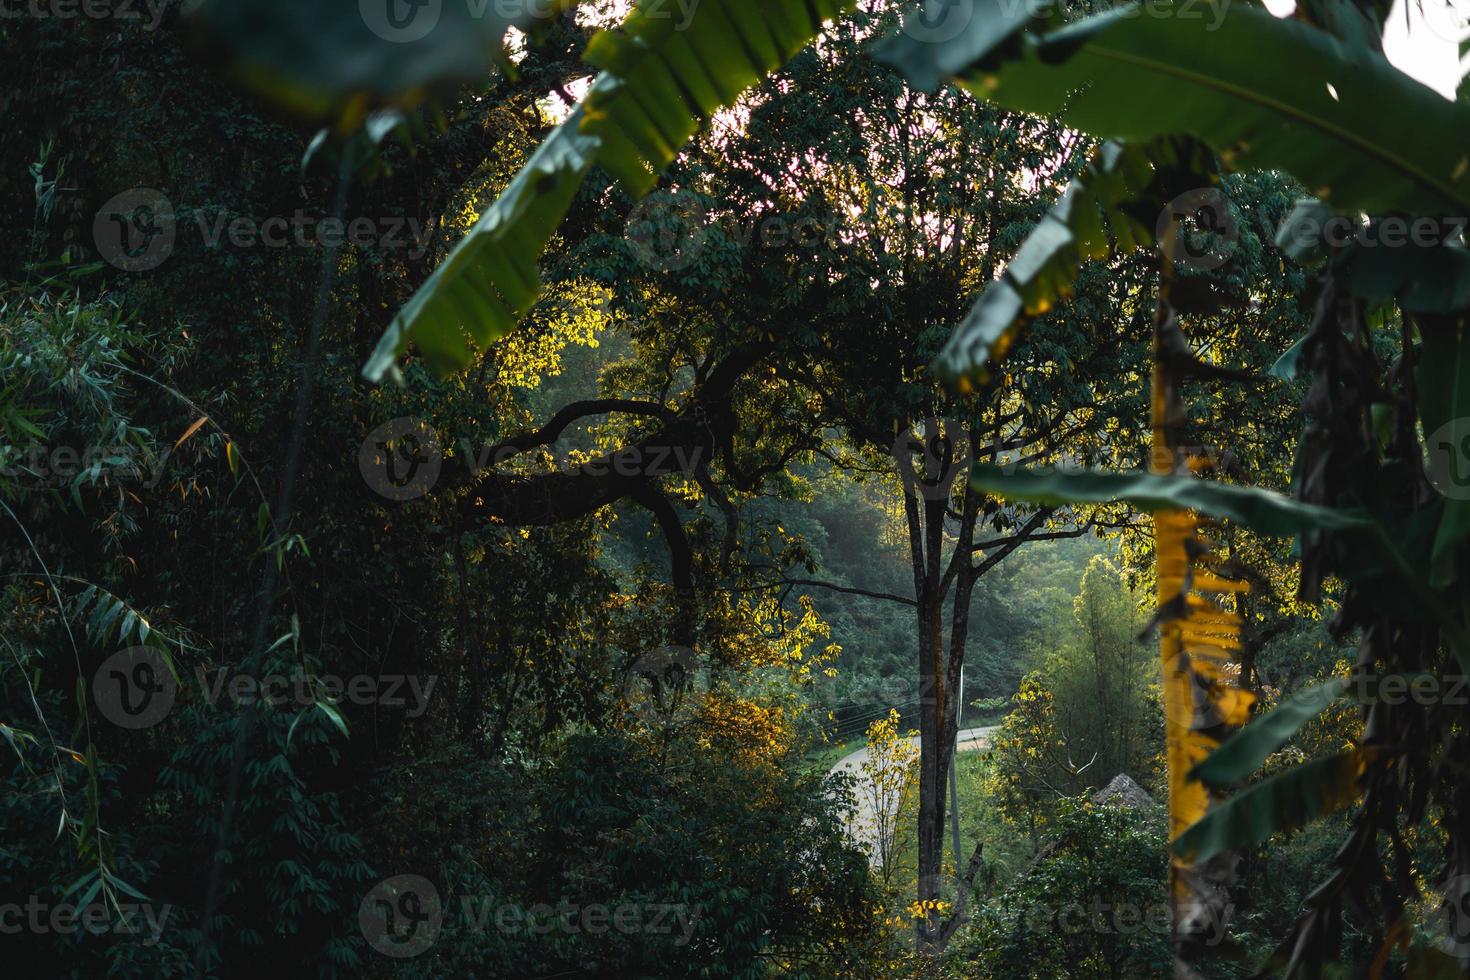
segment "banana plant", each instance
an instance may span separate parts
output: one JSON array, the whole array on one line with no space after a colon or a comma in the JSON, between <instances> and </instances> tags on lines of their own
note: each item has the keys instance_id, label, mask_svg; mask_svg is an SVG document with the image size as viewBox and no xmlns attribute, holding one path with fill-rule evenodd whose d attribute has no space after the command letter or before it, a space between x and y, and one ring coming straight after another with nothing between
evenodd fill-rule
<instances>
[{"instance_id":1,"label":"banana plant","mask_svg":"<svg viewBox=\"0 0 1470 980\"><path fill-rule=\"evenodd\" d=\"M599 32L588 45L585 59L600 71L583 102L551 134L509 186L393 320L362 373L374 382L395 373L397 359L414 343L434 373L447 374L466 367L482 349L515 327L542 292L536 264L593 165L602 166L634 197L643 197L685 144L719 109L733 105L750 86L773 72L813 40L825 22L853 8L857 0L704 0L685 21L673 0L640 0L618 31Z\"/></svg>"},{"instance_id":2,"label":"banana plant","mask_svg":"<svg viewBox=\"0 0 1470 980\"><path fill-rule=\"evenodd\" d=\"M1161 655L1167 722L1176 953L1186 962L1199 954L1192 925L1223 899L1231 851L1345 806L1358 796L1374 752L1370 745L1312 762L1225 800L1243 774L1208 762L1224 746L1238 760L1242 745L1270 745L1283 720L1241 729L1222 746L1219 739L1248 720L1250 694L1229 683L1240 620L1207 596L1245 589L1244 583L1214 575L1209 546L1197 533L1213 492L1181 492L1174 472L1202 469L1169 442L1180 421L1178 383L1194 363L1170 299L1177 281L1171 262L1180 228L1169 193L1207 187L1231 169L1269 168L1287 171L1317 195L1287 223L1298 226L1343 213L1463 214L1470 201L1470 108L1446 100L1389 65L1381 50L1382 5L1312 0L1296 19L1278 19L1255 7L1228 3L1127 5L1071 23L1047 0L1018 8L1001 0L935 0L927 13L968 22L967 28L938 43L910 30L878 54L926 91L950 82L1010 109L1046 115L1107 141L998 280L986 289L933 365L960 387L986 383L989 366L1014 344L1026 323L1067 298L1082 262L1157 243L1162 254L1153 376L1154 480L1141 502L1177 504L1154 509ZM1440 241L1425 249L1430 273L1403 253L1334 255L1332 269L1356 290L1443 317L1436 330L1422 330L1424 353L1442 347L1440 356L1422 366L1420 396L1425 422L1453 417L1461 349L1470 281L1465 254ZM1299 927L1284 967L1320 969L1335 921L1325 899ZM1470 533L1463 502L1442 507L1434 554L1439 585L1452 575L1454 550ZM977 486L1013 498L1037 492L1036 484L977 471ZM1180 139L1209 146L1213 160L1180 168ZM1276 507L1266 523L1236 509L1230 516L1278 533L1288 508ZM1353 873L1347 858L1330 884L1340 895ZM1400 560L1402 576L1433 601L1432 591ZM1392 554L1395 547L1380 527L1376 538ZM1445 626L1453 647L1460 623ZM1328 523L1356 519L1338 513Z\"/></svg>"},{"instance_id":3,"label":"banana plant","mask_svg":"<svg viewBox=\"0 0 1470 980\"><path fill-rule=\"evenodd\" d=\"M1130 4L1069 24L1048 0L934 0L948 18L969 24L966 30L943 42L925 41L916 29L897 36L877 52L919 87L931 90L946 81L1007 108L1050 116L1084 132L1138 149L1161 139L1191 136L1215 150L1222 169L1276 168L1292 175L1335 212L1464 214L1470 202L1470 106L1451 102L1393 67L1374 44L1359 15L1343 13L1333 21L1344 37L1302 21L1277 18L1256 6L1219 0ZM989 357L1002 355L1022 314L990 295L1007 287L997 285L986 291L935 363L950 378L980 378ZM1034 289L1032 308L1065 295L1047 296L1055 269L1036 270L1014 262L1008 285ZM1152 203L1143 194L1130 200L1094 199L1109 220L1125 206ZM1145 155L1162 178L1176 166L1168 155ZM1068 213L1069 226L1097 225L1097 216ZM1335 12L1358 7L1343 1L1316 5ZM1136 244L1153 245L1150 234Z\"/></svg>"}]
</instances>

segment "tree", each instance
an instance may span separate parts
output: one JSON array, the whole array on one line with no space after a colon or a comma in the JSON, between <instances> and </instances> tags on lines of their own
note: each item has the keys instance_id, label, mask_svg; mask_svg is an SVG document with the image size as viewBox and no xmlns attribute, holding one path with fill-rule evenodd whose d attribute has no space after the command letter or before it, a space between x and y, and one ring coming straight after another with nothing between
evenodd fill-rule
<instances>
[{"instance_id":1,"label":"tree","mask_svg":"<svg viewBox=\"0 0 1470 980\"><path fill-rule=\"evenodd\" d=\"M1164 975L1169 969L1169 909L1166 892L1160 885L1165 869L1165 842L1153 814L1070 799L1061 803L1051 843L987 908L964 947L987 977L1003 980L1055 977L1070 980L1105 980Z\"/></svg>"},{"instance_id":2,"label":"tree","mask_svg":"<svg viewBox=\"0 0 1470 980\"><path fill-rule=\"evenodd\" d=\"M1037 667L1027 675L989 751L994 764L991 788L1011 821L1026 826L1034 845L1059 802L1103 785L1121 772L1144 785L1154 785L1153 768L1160 752L1157 695L1152 660L1138 636L1145 619L1138 596L1128 588L1119 571L1102 555L1090 560L1073 603L1074 621L1070 629L1054 631L1031 656Z\"/></svg>"},{"instance_id":3,"label":"tree","mask_svg":"<svg viewBox=\"0 0 1470 980\"><path fill-rule=\"evenodd\" d=\"M917 775L918 751L909 738L898 735L899 712L892 710L887 718L875 721L866 729L867 754L860 766L857 790L859 809L871 812L871 820L864 820L860 813L855 813L853 821L856 831L872 841L880 874L885 886L891 885L894 862L899 842L898 821L906 802L911 801Z\"/></svg>"}]
</instances>

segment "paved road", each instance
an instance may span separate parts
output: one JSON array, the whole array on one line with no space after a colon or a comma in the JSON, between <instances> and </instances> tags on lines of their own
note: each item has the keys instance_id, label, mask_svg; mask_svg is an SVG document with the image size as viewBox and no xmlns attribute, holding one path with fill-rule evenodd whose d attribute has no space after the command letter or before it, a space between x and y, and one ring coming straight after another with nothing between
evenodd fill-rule
<instances>
[{"instance_id":1,"label":"paved road","mask_svg":"<svg viewBox=\"0 0 1470 980\"><path fill-rule=\"evenodd\" d=\"M877 851L876 811L874 801L870 795L864 793L859 783L857 794L857 812L849 814L848 829L853 838L866 850L872 860L876 859ZM998 725L961 730L959 734L958 750L962 752L976 750L987 747L991 733L999 729ZM868 752L866 747L844 757L832 768L832 772L850 772L856 779L861 779L861 765L867 760ZM920 740L917 735L907 740L917 749Z\"/></svg>"}]
</instances>

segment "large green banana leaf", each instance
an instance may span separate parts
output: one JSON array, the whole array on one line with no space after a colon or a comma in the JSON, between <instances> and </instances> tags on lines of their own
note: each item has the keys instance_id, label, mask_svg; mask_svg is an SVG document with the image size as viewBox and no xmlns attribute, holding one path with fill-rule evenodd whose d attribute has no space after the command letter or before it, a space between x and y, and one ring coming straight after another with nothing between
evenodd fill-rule
<instances>
[{"instance_id":1,"label":"large green banana leaf","mask_svg":"<svg viewBox=\"0 0 1470 980\"><path fill-rule=\"evenodd\" d=\"M360 95L382 101L404 97L419 89L450 80L467 81L483 77L503 56L503 41L509 27L528 29L564 5L558 0L523 0L510 4L488 0L482 4L434 0L368 0L341 2L290 0L202 0L198 7L213 35L238 58L238 68L249 81L284 103L309 113L320 113L343 100Z\"/></svg>"},{"instance_id":2,"label":"large green banana leaf","mask_svg":"<svg viewBox=\"0 0 1470 980\"><path fill-rule=\"evenodd\" d=\"M1228 519L1264 534L1287 536L1311 530L1351 530L1372 527L1367 515L1313 505L1260 488L1226 484L1185 475L1165 476L1152 474L1087 470L1032 471L989 464L978 464L972 470L971 487L1006 499L1048 504L1099 503L1121 502L1145 511L1190 510L1212 517Z\"/></svg>"},{"instance_id":3,"label":"large green banana leaf","mask_svg":"<svg viewBox=\"0 0 1470 980\"><path fill-rule=\"evenodd\" d=\"M1262 843L1276 833L1296 830L1353 802L1359 794L1358 780L1367 758L1366 749L1353 750L1310 761L1253 785L1218 805L1174 841L1175 852L1203 864L1219 854Z\"/></svg>"},{"instance_id":4,"label":"large green banana leaf","mask_svg":"<svg viewBox=\"0 0 1470 980\"><path fill-rule=\"evenodd\" d=\"M1337 208L1375 212L1456 213L1470 204L1470 111L1407 76L1366 45L1350 45L1323 30L1295 20L1277 18L1255 5L1216 0L1131 4L1043 34L1019 31L1019 45L1002 36L949 72L966 88L1005 107L1047 115L1097 137L1135 141L1186 133L1213 145L1231 167L1284 169ZM975 8L967 31L942 45L900 34L879 55L919 81L930 81L949 50L967 45L967 36L1016 6L1013 0L959 0Z\"/></svg>"},{"instance_id":5,"label":"large green banana leaf","mask_svg":"<svg viewBox=\"0 0 1470 980\"><path fill-rule=\"evenodd\" d=\"M852 8L857 0L704 0L693 8L668 0L642 0L617 32L602 32L588 46L587 61L603 69L580 108L556 130L498 200L396 316L363 372L374 382L393 370L397 359L411 342L417 345L432 371L442 375L467 366L481 349L513 328L530 308L542 290L536 262L567 211L584 176L595 162L610 172L635 196L642 196L703 122L721 107L732 105L748 87L782 65L814 38L827 20Z\"/></svg>"},{"instance_id":6,"label":"large green banana leaf","mask_svg":"<svg viewBox=\"0 0 1470 980\"><path fill-rule=\"evenodd\" d=\"M1262 767L1270 755L1282 747L1309 721L1321 714L1347 691L1348 680L1336 678L1301 692L1283 702L1270 712L1260 716L1233 734L1192 771L1192 777L1217 787L1227 788L1250 777Z\"/></svg>"},{"instance_id":7,"label":"large green banana leaf","mask_svg":"<svg viewBox=\"0 0 1470 980\"><path fill-rule=\"evenodd\" d=\"M973 371L993 358L999 360L1020 325L1071 297L1083 261L1124 254L1155 243L1156 217L1179 193L1211 184L1219 178L1212 152L1202 144L1190 138L1165 138L1145 144L1104 143L1058 201L1028 236L999 279L987 288L938 357L934 366L941 376L965 384Z\"/></svg>"},{"instance_id":8,"label":"large green banana leaf","mask_svg":"<svg viewBox=\"0 0 1470 980\"><path fill-rule=\"evenodd\" d=\"M578 132L583 113L579 107L547 138L503 193L394 318L362 373L374 382L395 371L397 358L412 340L432 372L442 376L469 365L477 352L513 328L539 295L541 287L536 261L564 216L594 158L597 141Z\"/></svg>"}]
</instances>

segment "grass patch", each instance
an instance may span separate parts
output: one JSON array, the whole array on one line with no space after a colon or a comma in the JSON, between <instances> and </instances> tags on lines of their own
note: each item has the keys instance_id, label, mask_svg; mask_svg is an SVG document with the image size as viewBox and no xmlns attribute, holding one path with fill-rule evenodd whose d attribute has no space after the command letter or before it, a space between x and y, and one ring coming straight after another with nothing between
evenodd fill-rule
<instances>
[{"instance_id":1,"label":"grass patch","mask_svg":"<svg viewBox=\"0 0 1470 980\"><path fill-rule=\"evenodd\" d=\"M843 742L834 742L815 745L806 752L806 762L814 768L829 771L844 757L867 746L865 736L859 734Z\"/></svg>"}]
</instances>

